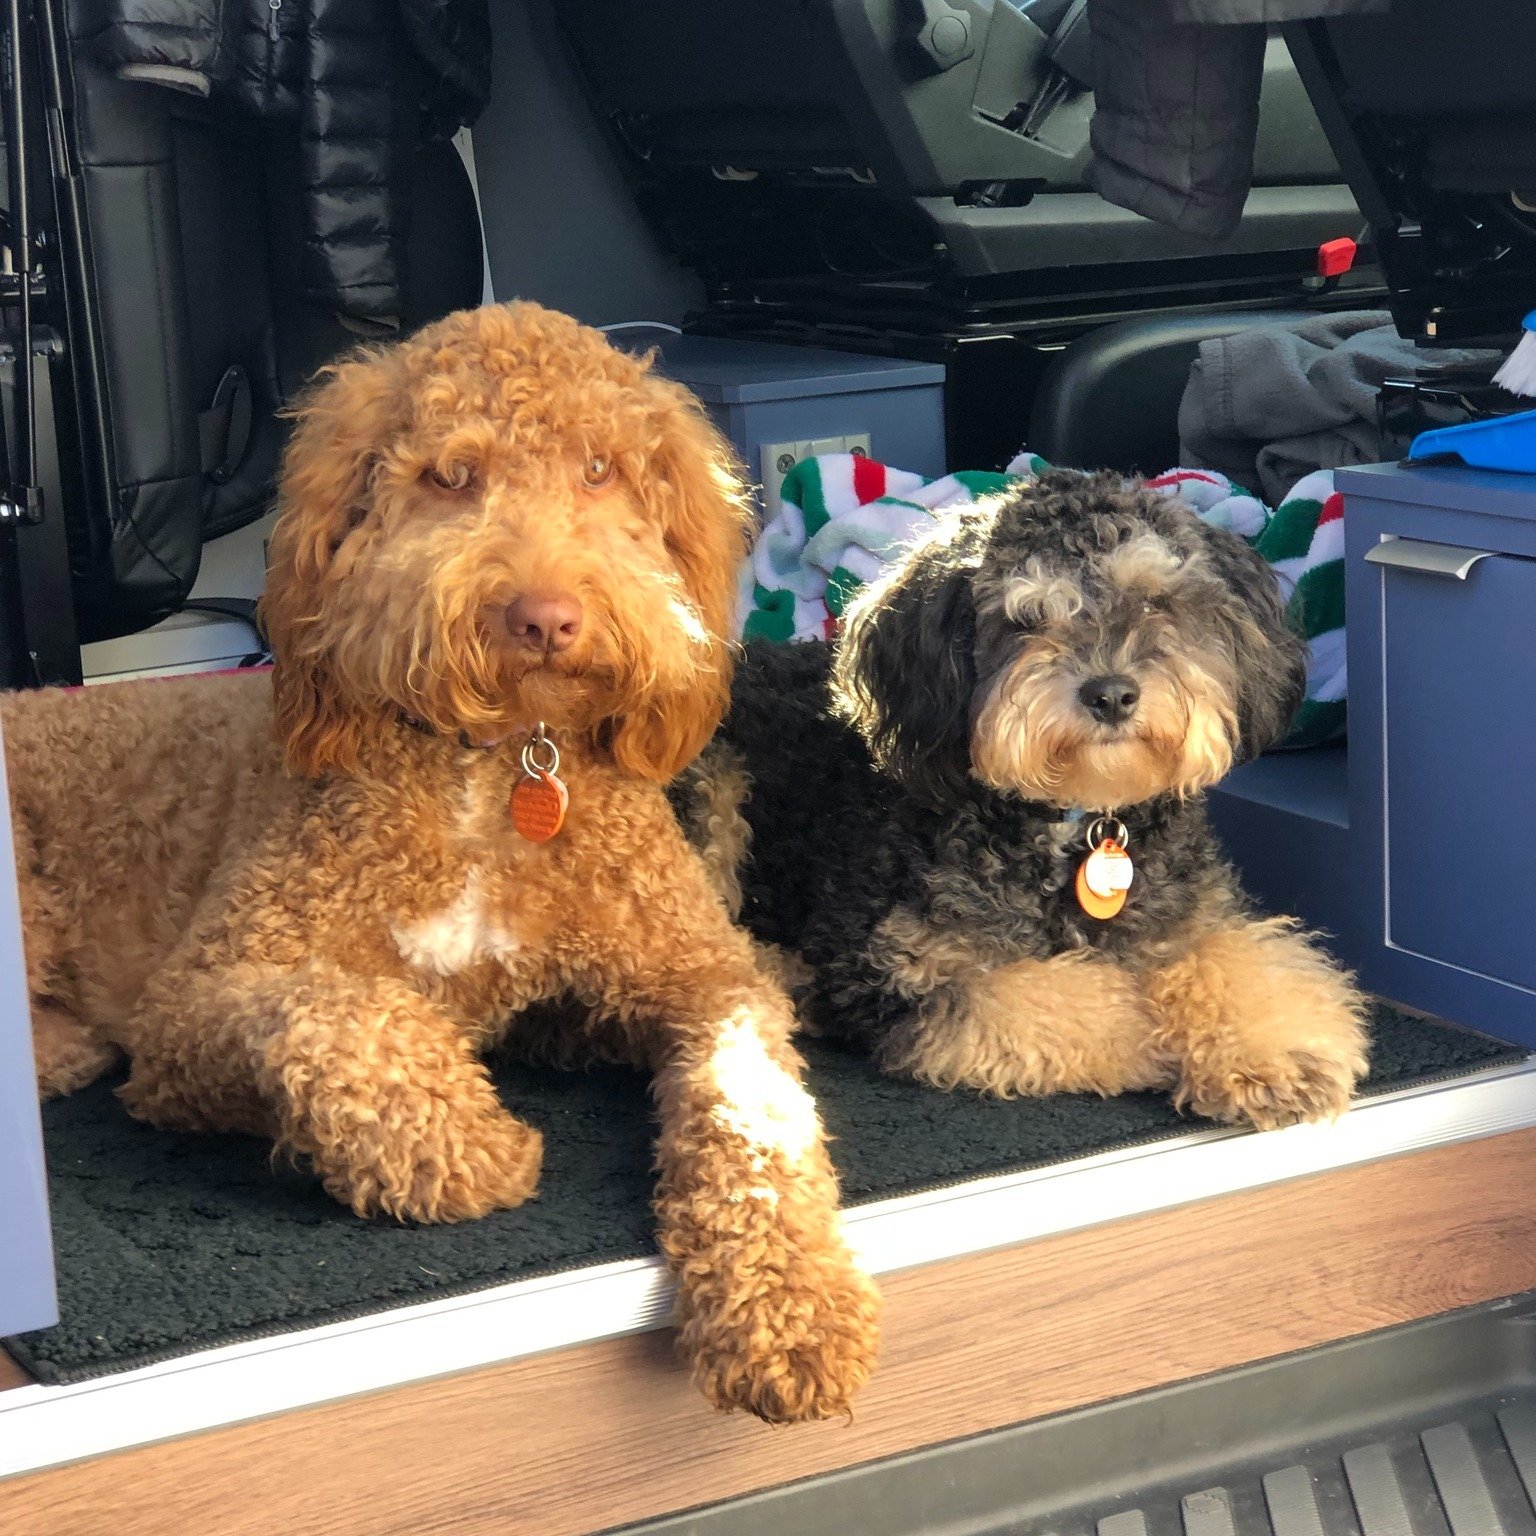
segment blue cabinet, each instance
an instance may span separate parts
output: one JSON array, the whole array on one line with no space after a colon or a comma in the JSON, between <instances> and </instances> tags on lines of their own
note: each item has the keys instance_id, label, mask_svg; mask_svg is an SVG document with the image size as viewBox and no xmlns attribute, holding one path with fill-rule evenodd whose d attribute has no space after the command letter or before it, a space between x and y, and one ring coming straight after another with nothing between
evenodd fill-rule
<instances>
[{"instance_id":1,"label":"blue cabinet","mask_svg":"<svg viewBox=\"0 0 1536 1536\"><path fill-rule=\"evenodd\" d=\"M940 364L741 339L686 335L664 337L656 346L658 368L693 391L738 452L752 480L765 487L765 512L775 512L777 487L787 464L815 453L853 451L852 439L859 439L858 450L880 462L935 478L945 473L944 367ZM786 459L764 452L770 444L790 450ZM658 339L647 331L632 338L649 345Z\"/></svg>"},{"instance_id":2,"label":"blue cabinet","mask_svg":"<svg viewBox=\"0 0 1536 1536\"><path fill-rule=\"evenodd\" d=\"M1411 565L1383 564L1380 576L1383 693L1380 740L1386 790L1382 865L1386 940L1398 950L1522 987L1536 986L1536 925L1517 872L1536 849L1525 829L1532 788L1532 700L1536 700L1536 645L1531 644L1536 608L1536 560L1496 554L1476 559L1462 576L1449 578Z\"/></svg>"},{"instance_id":3,"label":"blue cabinet","mask_svg":"<svg viewBox=\"0 0 1536 1536\"><path fill-rule=\"evenodd\" d=\"M1339 474L1345 498L1350 732L1348 755L1350 873L1356 919L1347 956L1370 988L1399 1002L1536 1047L1536 919L1529 874L1536 864L1536 479L1458 469L1375 466Z\"/></svg>"},{"instance_id":4,"label":"blue cabinet","mask_svg":"<svg viewBox=\"0 0 1536 1536\"><path fill-rule=\"evenodd\" d=\"M1536 869L1536 478L1441 467L1382 465L1340 471L1337 484L1344 495L1350 735L1346 749L1274 754L1234 771L1210 796L1211 820L1252 894L1269 910L1291 913L1322 933L1369 990L1403 1005L1536 1049L1536 910L1528 872Z\"/></svg>"},{"instance_id":5,"label":"blue cabinet","mask_svg":"<svg viewBox=\"0 0 1536 1536\"><path fill-rule=\"evenodd\" d=\"M48 1326L57 1321L52 1251L33 1060L20 917L13 859L7 855L13 845L3 755L0 751L0 1336Z\"/></svg>"}]
</instances>

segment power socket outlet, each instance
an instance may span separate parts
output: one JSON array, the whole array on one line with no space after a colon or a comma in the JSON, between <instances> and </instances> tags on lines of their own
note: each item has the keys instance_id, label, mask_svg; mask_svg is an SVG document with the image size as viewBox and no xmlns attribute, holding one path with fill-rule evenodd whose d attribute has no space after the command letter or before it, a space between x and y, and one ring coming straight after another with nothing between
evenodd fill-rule
<instances>
[{"instance_id":1,"label":"power socket outlet","mask_svg":"<svg viewBox=\"0 0 1536 1536\"><path fill-rule=\"evenodd\" d=\"M781 508L783 480L801 459L804 444L796 442L782 442L762 445L760 449L761 479L765 514L770 517L776 515Z\"/></svg>"},{"instance_id":2,"label":"power socket outlet","mask_svg":"<svg viewBox=\"0 0 1536 1536\"><path fill-rule=\"evenodd\" d=\"M760 451L761 473L765 511L768 516L776 515L782 505L782 488L785 477L794 467L808 458L843 453L866 457L871 455L871 435L865 432L807 440L762 445Z\"/></svg>"}]
</instances>

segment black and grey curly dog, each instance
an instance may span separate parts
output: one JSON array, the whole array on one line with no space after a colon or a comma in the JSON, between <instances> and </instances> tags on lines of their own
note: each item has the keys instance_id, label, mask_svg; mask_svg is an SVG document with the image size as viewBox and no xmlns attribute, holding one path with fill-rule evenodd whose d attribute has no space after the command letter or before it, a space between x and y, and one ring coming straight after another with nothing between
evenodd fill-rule
<instances>
[{"instance_id":1,"label":"black and grey curly dog","mask_svg":"<svg viewBox=\"0 0 1536 1536\"><path fill-rule=\"evenodd\" d=\"M1208 526L1177 500L1109 474L1049 473L997 501L949 515L852 608L835 658L821 645L749 646L723 735L682 790L725 879L739 877L743 917L758 938L799 956L814 972L802 1004L811 1030L857 1038L893 1073L1006 1095L1167 1087L1184 1106L1219 1119L1270 1127L1339 1113L1366 1067L1362 1000L1347 977L1290 921L1256 918L1208 831L1200 791L1280 738L1302 695L1305 651L1286 626L1274 574L1238 536ZM1135 875L1117 916L1088 916L1076 890L1091 828L1096 841L1122 823ZM750 842L730 812L744 783Z\"/></svg>"}]
</instances>

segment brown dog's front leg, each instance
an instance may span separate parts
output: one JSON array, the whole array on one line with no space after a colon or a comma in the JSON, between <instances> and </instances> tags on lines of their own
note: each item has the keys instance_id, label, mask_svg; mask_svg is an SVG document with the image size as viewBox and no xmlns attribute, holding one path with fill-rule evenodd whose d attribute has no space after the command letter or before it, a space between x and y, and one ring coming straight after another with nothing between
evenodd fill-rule
<instances>
[{"instance_id":1,"label":"brown dog's front leg","mask_svg":"<svg viewBox=\"0 0 1536 1536\"><path fill-rule=\"evenodd\" d=\"M156 1124L271 1130L281 1144L310 1160L330 1193L360 1215L382 1214L428 1222L457 1221L520 1205L536 1188L542 1150L539 1134L507 1113L466 1035L446 1013L401 981L351 975L335 967L313 964L292 970L242 965L227 972L174 971L159 975L139 1008L130 1079L122 1094L131 1111Z\"/></svg>"},{"instance_id":2,"label":"brown dog's front leg","mask_svg":"<svg viewBox=\"0 0 1536 1536\"><path fill-rule=\"evenodd\" d=\"M803 1083L803 1063L789 1042L794 1013L786 994L757 969L747 937L731 926L699 870L691 887L659 897L647 908L647 934L596 985L607 1011L645 1042L659 1114L657 1211L660 1247L678 1279L681 1346L701 1390L723 1410L744 1409L770 1422L824 1419L844 1414L872 1368L878 1337L879 1297L873 1282L854 1260L843 1235L836 1180L814 1101ZM692 862L678 858L673 877L685 880Z\"/></svg>"},{"instance_id":3,"label":"brown dog's front leg","mask_svg":"<svg viewBox=\"0 0 1536 1536\"><path fill-rule=\"evenodd\" d=\"M844 1413L873 1365L878 1336L879 1293L848 1251L839 1214L837 1186L814 1101L802 1083L803 1064L787 1042L787 1004L766 988L719 998L706 1026L680 1031L667 1050L654 1087L660 1114L658 1211L660 1244L679 1280L681 1343L700 1388L721 1409L743 1408L770 1422L822 1419Z\"/></svg>"}]
</instances>

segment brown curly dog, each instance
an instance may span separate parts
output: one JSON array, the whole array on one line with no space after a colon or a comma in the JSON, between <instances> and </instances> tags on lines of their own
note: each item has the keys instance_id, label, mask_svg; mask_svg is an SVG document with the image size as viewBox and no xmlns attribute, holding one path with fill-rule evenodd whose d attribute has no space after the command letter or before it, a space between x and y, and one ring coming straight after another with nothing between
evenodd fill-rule
<instances>
[{"instance_id":1,"label":"brown curly dog","mask_svg":"<svg viewBox=\"0 0 1536 1536\"><path fill-rule=\"evenodd\" d=\"M158 1127L256 1131L311 1162L329 1191L359 1214L449 1222L520 1204L536 1189L541 1137L503 1108L480 1057L528 1004L566 996L580 1003L568 1054L626 1058L652 1071L659 1116L659 1242L679 1281L683 1346L709 1399L777 1421L836 1416L868 1374L876 1342L878 1298L842 1238L834 1174L791 1036L792 1004L761 968L671 813L663 788L711 737L730 691L729 621L746 507L726 446L686 392L567 317L519 304L456 315L398 346L337 365L303 406L285 468L264 608L275 665L271 677L210 677L8 697L2 717L16 819L41 1093L69 1092L128 1055L127 1107ZM508 804L541 721L570 794L564 827L544 843L519 835Z\"/></svg>"}]
</instances>

